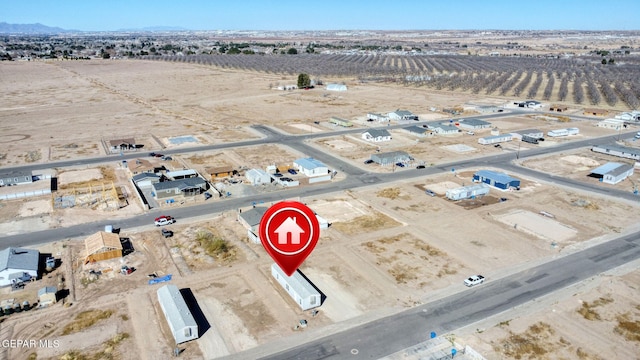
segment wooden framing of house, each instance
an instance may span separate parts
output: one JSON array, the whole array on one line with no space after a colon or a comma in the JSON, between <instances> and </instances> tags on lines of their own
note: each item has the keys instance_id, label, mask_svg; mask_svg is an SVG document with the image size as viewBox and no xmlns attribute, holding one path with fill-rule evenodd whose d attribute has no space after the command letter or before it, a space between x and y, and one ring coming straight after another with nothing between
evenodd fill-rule
<instances>
[{"instance_id":1,"label":"wooden framing of house","mask_svg":"<svg viewBox=\"0 0 640 360\"><path fill-rule=\"evenodd\" d=\"M92 235L85 239L85 264L122 257L123 255L123 248L118 234L101 231Z\"/></svg>"}]
</instances>

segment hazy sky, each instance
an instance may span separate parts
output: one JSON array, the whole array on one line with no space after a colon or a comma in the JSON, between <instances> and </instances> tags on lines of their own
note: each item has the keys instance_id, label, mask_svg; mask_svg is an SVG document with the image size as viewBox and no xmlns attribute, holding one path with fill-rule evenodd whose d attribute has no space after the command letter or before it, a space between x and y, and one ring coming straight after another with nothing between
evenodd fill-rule
<instances>
[{"instance_id":1,"label":"hazy sky","mask_svg":"<svg viewBox=\"0 0 640 360\"><path fill-rule=\"evenodd\" d=\"M454 29L595 30L639 30L640 0L541 0L529 1L505 0L345 0L94 0L0 0L0 22L19 24L41 23L45 25L85 31L103 31L160 26L181 27L192 30L352 30L357 29L386 30Z\"/></svg>"}]
</instances>

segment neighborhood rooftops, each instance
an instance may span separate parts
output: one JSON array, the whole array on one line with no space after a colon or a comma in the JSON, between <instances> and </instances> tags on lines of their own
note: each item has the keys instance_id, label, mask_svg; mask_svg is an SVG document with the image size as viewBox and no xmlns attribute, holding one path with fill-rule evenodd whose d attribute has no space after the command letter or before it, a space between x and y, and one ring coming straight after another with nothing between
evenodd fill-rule
<instances>
[{"instance_id":1,"label":"neighborhood rooftops","mask_svg":"<svg viewBox=\"0 0 640 360\"><path fill-rule=\"evenodd\" d=\"M192 178L187 178L178 180L168 181L161 182L154 184L154 187L157 191L177 188L182 191L187 189L194 188L203 188L206 183L204 179L197 177Z\"/></svg>"}]
</instances>

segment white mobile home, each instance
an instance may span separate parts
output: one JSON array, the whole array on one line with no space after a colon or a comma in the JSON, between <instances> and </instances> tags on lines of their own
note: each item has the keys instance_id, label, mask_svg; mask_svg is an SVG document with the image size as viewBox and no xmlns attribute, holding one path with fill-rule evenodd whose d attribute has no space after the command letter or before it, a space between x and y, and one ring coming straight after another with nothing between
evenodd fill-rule
<instances>
[{"instance_id":1,"label":"white mobile home","mask_svg":"<svg viewBox=\"0 0 640 360\"><path fill-rule=\"evenodd\" d=\"M310 178L308 183L314 183L320 181L327 181L331 180L331 176L328 168L325 164L318 160L311 158L302 158L294 161L294 167L301 173Z\"/></svg>"},{"instance_id":2,"label":"white mobile home","mask_svg":"<svg viewBox=\"0 0 640 360\"><path fill-rule=\"evenodd\" d=\"M624 180L629 176L633 175L634 170L632 165L613 162L609 162L591 171L590 177L591 176L601 179L599 180L603 182L610 184L616 184Z\"/></svg>"},{"instance_id":3,"label":"white mobile home","mask_svg":"<svg viewBox=\"0 0 640 360\"><path fill-rule=\"evenodd\" d=\"M265 184L269 184L271 181L271 176L263 170L259 169L249 169L245 174L245 176L250 184L255 185Z\"/></svg>"},{"instance_id":4,"label":"white mobile home","mask_svg":"<svg viewBox=\"0 0 640 360\"><path fill-rule=\"evenodd\" d=\"M367 113L367 119L368 119L380 122L388 122L389 120L389 116L384 114L374 113Z\"/></svg>"},{"instance_id":5,"label":"white mobile home","mask_svg":"<svg viewBox=\"0 0 640 360\"><path fill-rule=\"evenodd\" d=\"M287 276L278 265L274 263L271 267L271 271L272 275L300 307L304 311L320 306L322 298L320 293L298 269L291 276Z\"/></svg>"},{"instance_id":6,"label":"white mobile home","mask_svg":"<svg viewBox=\"0 0 640 360\"><path fill-rule=\"evenodd\" d=\"M494 144L504 142L512 141L512 135L510 134L504 134L500 135L496 135L485 137L480 138L478 139L478 143L483 145Z\"/></svg>"},{"instance_id":7,"label":"white mobile home","mask_svg":"<svg viewBox=\"0 0 640 360\"><path fill-rule=\"evenodd\" d=\"M546 134L550 137L559 137L563 136L576 135L580 132L578 128L568 128L564 129L551 130Z\"/></svg>"},{"instance_id":8,"label":"white mobile home","mask_svg":"<svg viewBox=\"0 0 640 360\"><path fill-rule=\"evenodd\" d=\"M158 301L177 345L178 344L199 338L198 326L185 301L177 286L173 285L165 285L157 290Z\"/></svg>"},{"instance_id":9,"label":"white mobile home","mask_svg":"<svg viewBox=\"0 0 640 360\"><path fill-rule=\"evenodd\" d=\"M625 121L620 119L613 119L609 118L611 119L606 119L601 121L596 124L599 127L614 130L620 130L624 127Z\"/></svg>"},{"instance_id":10,"label":"white mobile home","mask_svg":"<svg viewBox=\"0 0 640 360\"><path fill-rule=\"evenodd\" d=\"M458 188L450 189L446 191L446 197L451 200L460 200L469 198L473 198L485 195L489 193L489 186L483 183L477 184Z\"/></svg>"},{"instance_id":11,"label":"white mobile home","mask_svg":"<svg viewBox=\"0 0 640 360\"><path fill-rule=\"evenodd\" d=\"M636 161L640 161L640 149L633 148L621 146L614 144L609 145L601 145L592 147L592 151L610 155L625 158L636 160Z\"/></svg>"}]
</instances>

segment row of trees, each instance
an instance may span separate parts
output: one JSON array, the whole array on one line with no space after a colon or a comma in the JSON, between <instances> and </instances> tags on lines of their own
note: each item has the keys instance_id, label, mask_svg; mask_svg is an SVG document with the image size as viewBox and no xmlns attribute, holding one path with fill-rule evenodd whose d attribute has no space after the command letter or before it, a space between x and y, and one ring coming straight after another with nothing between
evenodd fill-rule
<instances>
[{"instance_id":1,"label":"row of trees","mask_svg":"<svg viewBox=\"0 0 640 360\"><path fill-rule=\"evenodd\" d=\"M277 74L312 74L317 77L342 76L355 77L363 81L392 81L404 83L408 86L425 86L439 90L464 91L480 94L520 97L525 96L531 99L541 98L547 101L571 101L578 104L600 105L603 101L610 106L616 106L621 100L628 108L635 109L640 105L640 57L627 57L624 64L600 64L600 57L573 59L555 59L457 56L397 55L299 54L294 56L267 55L259 56L202 55L186 56L150 56L145 58L157 60L187 62L237 69L259 71Z\"/></svg>"}]
</instances>

